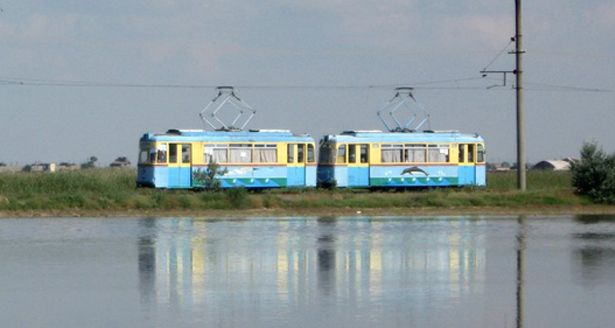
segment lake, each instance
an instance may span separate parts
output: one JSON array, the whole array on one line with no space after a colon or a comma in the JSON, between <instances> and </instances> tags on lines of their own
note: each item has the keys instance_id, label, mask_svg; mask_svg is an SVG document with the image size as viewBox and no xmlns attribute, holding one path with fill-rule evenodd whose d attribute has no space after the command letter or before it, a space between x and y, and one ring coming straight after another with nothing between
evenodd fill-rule
<instances>
[{"instance_id":1,"label":"lake","mask_svg":"<svg viewBox=\"0 0 615 328\"><path fill-rule=\"evenodd\" d=\"M549 217L305 217L216 219L194 218L40 218L0 219L0 316L4 327L410 327L608 327L615 321L615 216L553 216Z\"/></svg>"}]
</instances>

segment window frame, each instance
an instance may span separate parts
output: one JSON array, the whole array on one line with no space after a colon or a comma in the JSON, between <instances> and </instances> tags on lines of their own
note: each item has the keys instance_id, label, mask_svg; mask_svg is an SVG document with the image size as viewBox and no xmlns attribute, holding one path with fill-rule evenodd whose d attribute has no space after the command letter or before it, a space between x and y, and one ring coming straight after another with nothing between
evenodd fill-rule
<instances>
[{"instance_id":1,"label":"window frame","mask_svg":"<svg viewBox=\"0 0 615 328\"><path fill-rule=\"evenodd\" d=\"M169 154L168 158L169 160L169 164L178 164L181 162L177 161L180 159L178 155L178 148L181 143L169 143Z\"/></svg>"},{"instance_id":2,"label":"window frame","mask_svg":"<svg viewBox=\"0 0 615 328\"><path fill-rule=\"evenodd\" d=\"M348 163L348 159L347 154L348 154L347 147L348 145L344 143L337 145L335 153L335 163L338 164L346 164Z\"/></svg>"},{"instance_id":3,"label":"window frame","mask_svg":"<svg viewBox=\"0 0 615 328\"><path fill-rule=\"evenodd\" d=\"M291 143L288 143L287 146L287 163L290 164L291 164L295 163L295 144Z\"/></svg>"},{"instance_id":4,"label":"window frame","mask_svg":"<svg viewBox=\"0 0 615 328\"><path fill-rule=\"evenodd\" d=\"M359 149L359 161L361 164L365 164L369 163L369 144L360 144L358 145Z\"/></svg>"},{"instance_id":5,"label":"window frame","mask_svg":"<svg viewBox=\"0 0 615 328\"><path fill-rule=\"evenodd\" d=\"M480 143L478 143L476 148L477 150L477 155L476 157L477 163L485 163L486 159L486 150L484 144Z\"/></svg>"}]
</instances>

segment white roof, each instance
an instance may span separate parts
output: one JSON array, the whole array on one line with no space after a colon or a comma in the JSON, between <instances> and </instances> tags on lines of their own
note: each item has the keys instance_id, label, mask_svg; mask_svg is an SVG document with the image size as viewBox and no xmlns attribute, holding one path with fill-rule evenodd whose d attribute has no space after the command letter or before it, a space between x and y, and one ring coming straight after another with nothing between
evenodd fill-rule
<instances>
[{"instance_id":1,"label":"white roof","mask_svg":"<svg viewBox=\"0 0 615 328\"><path fill-rule=\"evenodd\" d=\"M570 162L563 160L544 160L534 165L533 169L551 169L556 171L565 170L570 170L570 166L571 168Z\"/></svg>"}]
</instances>

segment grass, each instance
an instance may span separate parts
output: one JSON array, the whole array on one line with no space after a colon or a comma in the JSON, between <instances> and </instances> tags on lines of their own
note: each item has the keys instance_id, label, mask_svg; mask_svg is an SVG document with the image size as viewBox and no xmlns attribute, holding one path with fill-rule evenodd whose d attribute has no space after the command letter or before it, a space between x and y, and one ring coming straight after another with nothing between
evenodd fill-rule
<instances>
[{"instance_id":1,"label":"grass","mask_svg":"<svg viewBox=\"0 0 615 328\"><path fill-rule=\"evenodd\" d=\"M516 176L514 172L488 174L488 188L458 188L402 191L376 191L337 189L333 190L307 189L268 190L257 192L236 189L218 192L206 191L139 189L135 188L136 171L127 169L91 169L53 173L0 173L0 211L14 213L56 211L61 213L85 211L164 211L189 210L193 211L247 209L273 209L292 210L328 209L447 208L451 209L462 208L501 207L507 208L579 206L589 205L590 201L585 198L575 195L570 183L571 177L569 172L528 171L528 190L523 193L516 191Z\"/></svg>"}]
</instances>

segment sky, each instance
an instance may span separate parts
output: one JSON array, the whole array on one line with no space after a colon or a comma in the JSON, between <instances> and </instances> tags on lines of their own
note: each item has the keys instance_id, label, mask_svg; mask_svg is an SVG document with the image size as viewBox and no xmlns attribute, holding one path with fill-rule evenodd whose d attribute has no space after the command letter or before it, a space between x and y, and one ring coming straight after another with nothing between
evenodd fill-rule
<instances>
[{"instance_id":1,"label":"sky","mask_svg":"<svg viewBox=\"0 0 615 328\"><path fill-rule=\"evenodd\" d=\"M23 165L34 162L82 162L95 155L105 165L122 155L136 161L139 137L146 132L163 132L171 128L205 128L198 114L216 94L214 85L236 85L238 95L258 111L247 128L275 128L310 134L316 138L350 129L384 129L375 113L390 100L395 86L415 86L414 96L430 115L429 127L433 129L477 133L485 137L489 161L516 161L516 142L514 76L508 75L506 86L488 87L503 84L502 75L493 74L481 79L481 69L514 70L513 44L509 42L514 33L514 1L474 0L457 1L397 0L316 0L294 1L272 0L112 0L102 1L80 0L0 0L0 162ZM583 142L596 142L609 152L615 151L615 33L615 3L611 0L524 0L523 5L523 26L526 150L528 162L577 156ZM73 81L84 81L97 86L71 86Z\"/></svg>"}]
</instances>

